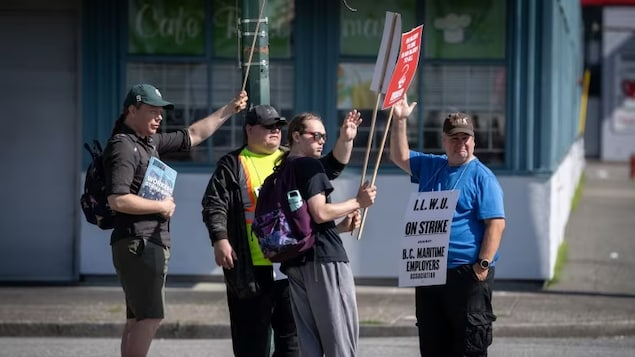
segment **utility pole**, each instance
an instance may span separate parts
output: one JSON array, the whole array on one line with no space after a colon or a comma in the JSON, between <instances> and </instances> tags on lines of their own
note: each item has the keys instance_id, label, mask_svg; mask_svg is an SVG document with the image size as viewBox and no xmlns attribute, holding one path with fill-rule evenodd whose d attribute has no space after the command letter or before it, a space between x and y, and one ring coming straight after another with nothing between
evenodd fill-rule
<instances>
[{"instance_id":1,"label":"utility pole","mask_svg":"<svg viewBox=\"0 0 635 357\"><path fill-rule=\"evenodd\" d=\"M261 104L270 104L269 60L268 18L266 16L266 0L242 0L242 6L241 17L239 20L240 30L240 47L241 51L240 61L244 86L249 96L250 104L256 105ZM244 79L247 78L246 84Z\"/></svg>"}]
</instances>

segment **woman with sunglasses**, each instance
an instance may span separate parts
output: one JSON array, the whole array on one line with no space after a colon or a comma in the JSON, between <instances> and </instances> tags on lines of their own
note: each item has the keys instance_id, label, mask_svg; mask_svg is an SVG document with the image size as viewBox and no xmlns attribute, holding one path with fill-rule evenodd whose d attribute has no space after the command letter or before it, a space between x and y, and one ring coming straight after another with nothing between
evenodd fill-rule
<instances>
[{"instance_id":1,"label":"woman with sunglasses","mask_svg":"<svg viewBox=\"0 0 635 357\"><path fill-rule=\"evenodd\" d=\"M371 206L374 202L377 188L365 183L359 190L357 196L338 203L332 203L330 198L333 188L319 160L327 137L323 123L318 115L311 113L302 113L295 116L289 124L287 136L290 150L281 157L281 165L291 159L296 179L301 196L308 206L311 217L316 224L316 242L312 248L297 258L282 263L281 269L288 276L292 300L292 307L302 356L355 356L357 352L359 325L354 281L351 267L339 233L350 231L358 227L360 222L359 209ZM336 225L335 220L345 218Z\"/></svg>"}]
</instances>

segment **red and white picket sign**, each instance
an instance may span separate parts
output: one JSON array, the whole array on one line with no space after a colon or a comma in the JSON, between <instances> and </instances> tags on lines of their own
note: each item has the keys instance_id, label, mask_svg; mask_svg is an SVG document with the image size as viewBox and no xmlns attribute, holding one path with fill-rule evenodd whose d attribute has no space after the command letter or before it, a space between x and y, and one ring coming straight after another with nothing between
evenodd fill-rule
<instances>
[{"instance_id":1,"label":"red and white picket sign","mask_svg":"<svg viewBox=\"0 0 635 357\"><path fill-rule=\"evenodd\" d=\"M406 93L414 77L418 65L423 25L419 26L408 32L401 35L400 51L397 57L397 41L401 26L401 16L396 13L386 12L386 19L377 61L370 89L378 93L376 106L372 118L369 137L360 185L364 183L378 109L382 93L385 94L383 109L391 107ZM387 137L389 132L393 111L391 110L384 131L371 181L370 183L374 185ZM369 208L363 210L361 222L358 231L357 240L361 238ZM390 77L387 76L392 73Z\"/></svg>"},{"instance_id":2,"label":"red and white picket sign","mask_svg":"<svg viewBox=\"0 0 635 357\"><path fill-rule=\"evenodd\" d=\"M422 38L423 24L406 33L402 34L400 50L397 63L395 67L387 90L385 96L382 109L386 109L392 107L396 102L400 100L407 91L415 75L418 65Z\"/></svg>"}]
</instances>

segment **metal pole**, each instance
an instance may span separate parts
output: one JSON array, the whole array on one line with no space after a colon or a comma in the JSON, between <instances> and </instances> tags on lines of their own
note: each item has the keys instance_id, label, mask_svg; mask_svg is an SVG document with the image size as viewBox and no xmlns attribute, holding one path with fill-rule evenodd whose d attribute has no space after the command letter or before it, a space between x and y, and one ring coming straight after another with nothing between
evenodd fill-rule
<instances>
[{"instance_id":1,"label":"metal pole","mask_svg":"<svg viewBox=\"0 0 635 357\"><path fill-rule=\"evenodd\" d=\"M265 14L266 12L266 0L243 0L241 16L239 20L240 52L240 63L243 81L250 100L251 104L255 105L262 104L270 104L269 60L268 18Z\"/></svg>"}]
</instances>

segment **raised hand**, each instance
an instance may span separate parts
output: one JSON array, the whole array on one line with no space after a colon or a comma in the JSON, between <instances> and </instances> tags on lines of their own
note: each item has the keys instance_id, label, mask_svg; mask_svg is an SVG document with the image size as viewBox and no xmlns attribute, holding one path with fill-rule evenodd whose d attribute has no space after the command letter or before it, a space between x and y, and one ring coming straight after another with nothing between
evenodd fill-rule
<instances>
[{"instance_id":1,"label":"raised hand","mask_svg":"<svg viewBox=\"0 0 635 357\"><path fill-rule=\"evenodd\" d=\"M407 101L407 95L404 94L403 98L393 105L393 117L399 120L403 120L408 118L417 104L417 102L414 102L409 105Z\"/></svg>"},{"instance_id":2,"label":"raised hand","mask_svg":"<svg viewBox=\"0 0 635 357\"><path fill-rule=\"evenodd\" d=\"M229 103L233 103L233 105L234 106L230 105L227 107L232 107L234 108L234 113L237 113L245 109L247 105L248 101L248 97L246 91L242 91Z\"/></svg>"},{"instance_id":3,"label":"raised hand","mask_svg":"<svg viewBox=\"0 0 635 357\"><path fill-rule=\"evenodd\" d=\"M355 138L357 134L358 128L361 124L362 121L361 114L355 109L348 113L344 120L340 129L340 136L346 141L351 141Z\"/></svg>"}]
</instances>

